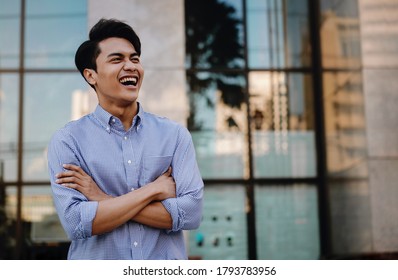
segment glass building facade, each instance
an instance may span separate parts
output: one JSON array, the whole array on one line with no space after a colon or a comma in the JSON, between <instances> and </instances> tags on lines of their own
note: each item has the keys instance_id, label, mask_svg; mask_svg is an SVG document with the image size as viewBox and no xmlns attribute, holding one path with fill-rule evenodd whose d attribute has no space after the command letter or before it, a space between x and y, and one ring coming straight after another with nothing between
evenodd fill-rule
<instances>
[{"instance_id":1,"label":"glass building facade","mask_svg":"<svg viewBox=\"0 0 398 280\"><path fill-rule=\"evenodd\" d=\"M398 253L398 244L392 242L378 243L383 231L396 229L375 222L374 213L380 210L377 198L377 180L387 180L394 172L380 176L379 153L373 149L370 132L377 126L367 112L366 101L373 93L366 83L368 60L371 54L366 26L371 18L372 1L302 0L179 0L130 2L123 1L127 6L123 8L104 1L0 0L0 259L62 259L66 257L68 241L60 225L52 201L47 169L46 148L52 133L67 122L90 112L96 104L96 97L74 67L74 53L82 41L86 40L88 29L101 17L113 17L127 20L137 31L143 43L143 62L146 74L140 100L147 111L167 116L185 125L191 132L205 186L203 222L198 229L186 233L189 256L195 259L289 259L362 258L371 254ZM397 195L392 186L387 192ZM159 19L148 20L159 14ZM367 120L372 122L369 130Z\"/></svg>"}]
</instances>

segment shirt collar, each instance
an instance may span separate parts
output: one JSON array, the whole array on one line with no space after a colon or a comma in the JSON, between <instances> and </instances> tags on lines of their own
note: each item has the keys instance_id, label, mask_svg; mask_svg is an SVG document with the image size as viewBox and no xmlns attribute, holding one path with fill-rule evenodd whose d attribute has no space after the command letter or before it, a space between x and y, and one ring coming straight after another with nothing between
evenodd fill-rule
<instances>
[{"instance_id":1,"label":"shirt collar","mask_svg":"<svg viewBox=\"0 0 398 280\"><path fill-rule=\"evenodd\" d=\"M115 117L104 109L98 104L95 109L93 113L94 117L98 120L103 128L110 133L110 129L113 124L113 120L118 118ZM139 102L137 102L138 108L138 112L136 116L135 116L133 120L132 127L140 128L142 125L144 113L144 110Z\"/></svg>"},{"instance_id":2,"label":"shirt collar","mask_svg":"<svg viewBox=\"0 0 398 280\"><path fill-rule=\"evenodd\" d=\"M142 124L144 117L144 110L142 106L138 101L137 103L138 110L137 114L133 120L133 126L138 128L142 126Z\"/></svg>"}]
</instances>

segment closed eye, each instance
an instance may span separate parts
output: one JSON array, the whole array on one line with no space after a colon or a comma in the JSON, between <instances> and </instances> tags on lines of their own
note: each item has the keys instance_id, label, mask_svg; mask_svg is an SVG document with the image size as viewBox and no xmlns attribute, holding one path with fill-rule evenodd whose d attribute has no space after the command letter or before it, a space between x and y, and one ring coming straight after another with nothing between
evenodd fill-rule
<instances>
[{"instance_id":1,"label":"closed eye","mask_svg":"<svg viewBox=\"0 0 398 280\"><path fill-rule=\"evenodd\" d=\"M118 57L114 57L116 58L113 58L109 61L112 62L120 62L122 59Z\"/></svg>"},{"instance_id":2,"label":"closed eye","mask_svg":"<svg viewBox=\"0 0 398 280\"><path fill-rule=\"evenodd\" d=\"M136 56L135 56L131 58L131 61L135 63L139 63L140 62L140 58Z\"/></svg>"}]
</instances>

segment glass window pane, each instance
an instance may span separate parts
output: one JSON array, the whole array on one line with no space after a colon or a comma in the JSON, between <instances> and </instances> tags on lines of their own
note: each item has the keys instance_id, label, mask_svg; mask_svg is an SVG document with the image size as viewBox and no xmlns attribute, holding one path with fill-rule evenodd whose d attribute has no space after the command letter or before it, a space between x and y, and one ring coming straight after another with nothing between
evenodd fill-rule
<instances>
[{"instance_id":1,"label":"glass window pane","mask_svg":"<svg viewBox=\"0 0 398 280\"><path fill-rule=\"evenodd\" d=\"M25 259L42 259L46 260L51 259L66 259L69 245L69 241L63 228L60 222L53 203L51 187L48 185L44 186L23 186L22 207L23 235L23 254Z\"/></svg>"},{"instance_id":2,"label":"glass window pane","mask_svg":"<svg viewBox=\"0 0 398 280\"><path fill-rule=\"evenodd\" d=\"M17 181L17 169L18 147L18 95L19 95L18 91L19 79L17 74L0 74L0 177L5 181Z\"/></svg>"},{"instance_id":3,"label":"glass window pane","mask_svg":"<svg viewBox=\"0 0 398 280\"><path fill-rule=\"evenodd\" d=\"M257 251L258 259L274 259L278 260L287 259L291 260L296 259L318 259L320 255L319 224L317 190L315 186L309 185L294 185L292 186L256 186L255 191L256 195L255 199L256 211Z\"/></svg>"},{"instance_id":4,"label":"glass window pane","mask_svg":"<svg viewBox=\"0 0 398 280\"><path fill-rule=\"evenodd\" d=\"M247 234L245 204L245 189L243 186L211 185L207 185L204 194L204 200L203 219L200 227L196 230L187 232L188 238L188 253L190 258L194 258L212 260L221 260L234 259L238 260L247 259Z\"/></svg>"},{"instance_id":5,"label":"glass window pane","mask_svg":"<svg viewBox=\"0 0 398 280\"><path fill-rule=\"evenodd\" d=\"M243 57L242 14L242 0L213 0L207 1L185 0L185 5L186 51L186 66L189 68L206 68L217 67L240 68L244 66Z\"/></svg>"},{"instance_id":6,"label":"glass window pane","mask_svg":"<svg viewBox=\"0 0 398 280\"><path fill-rule=\"evenodd\" d=\"M25 223L30 223L30 235L25 237L32 242L51 242L68 241L66 234L61 225L52 200L52 196L51 187L49 186L26 186L23 188L22 211L22 217Z\"/></svg>"},{"instance_id":7,"label":"glass window pane","mask_svg":"<svg viewBox=\"0 0 398 280\"><path fill-rule=\"evenodd\" d=\"M327 152L327 163L329 175L343 177L357 177L367 176L368 171L367 164L367 148L364 100L362 89L362 74L359 72L330 72L323 75L325 123Z\"/></svg>"},{"instance_id":8,"label":"glass window pane","mask_svg":"<svg viewBox=\"0 0 398 280\"><path fill-rule=\"evenodd\" d=\"M247 178L248 174L248 166L247 161L248 149L245 137L247 130L247 122L246 105L244 102L244 76L226 73L215 73L203 72L196 74L191 74L187 76L189 89L190 114L187 123L192 135L196 150L198 163L203 177L207 179L214 178Z\"/></svg>"},{"instance_id":9,"label":"glass window pane","mask_svg":"<svg viewBox=\"0 0 398 280\"><path fill-rule=\"evenodd\" d=\"M361 64L361 42L360 28L358 10L358 5L356 0L350 1L326 0L321 1L322 18L320 30L321 30L322 62L324 68L338 68L359 67Z\"/></svg>"},{"instance_id":10,"label":"glass window pane","mask_svg":"<svg viewBox=\"0 0 398 280\"><path fill-rule=\"evenodd\" d=\"M251 128L252 132L252 142L254 165L254 176L258 178L265 177L316 177L316 155L311 77L305 74L274 72L249 72L250 105L252 120Z\"/></svg>"},{"instance_id":11,"label":"glass window pane","mask_svg":"<svg viewBox=\"0 0 398 280\"><path fill-rule=\"evenodd\" d=\"M56 73L48 73L44 74L27 74L25 80L24 123L24 141L23 178L26 180L48 180L46 149L50 138L55 131L63 126L69 121L89 112L89 96L95 94L88 90L87 85L79 73L62 74Z\"/></svg>"},{"instance_id":12,"label":"glass window pane","mask_svg":"<svg viewBox=\"0 0 398 280\"><path fill-rule=\"evenodd\" d=\"M285 1L279 0L252 0L247 2L247 15L248 61L250 69L251 68L305 67L310 65L309 30L308 19L307 1L301 0L289 0Z\"/></svg>"},{"instance_id":13,"label":"glass window pane","mask_svg":"<svg viewBox=\"0 0 398 280\"><path fill-rule=\"evenodd\" d=\"M15 233L17 207L16 200L16 187L9 187L0 185L0 244L0 259L4 260L9 259L14 259L14 247L16 243L15 237L16 237Z\"/></svg>"},{"instance_id":14,"label":"glass window pane","mask_svg":"<svg viewBox=\"0 0 398 280\"><path fill-rule=\"evenodd\" d=\"M27 17L26 18L26 30L25 67L30 68L75 68L74 63L74 57L76 50L82 41L86 40L87 36L87 5L86 1L74 0L70 1L52 0L28 0L26 8Z\"/></svg>"},{"instance_id":15,"label":"glass window pane","mask_svg":"<svg viewBox=\"0 0 398 280\"><path fill-rule=\"evenodd\" d=\"M0 68L17 68L19 65L19 55L20 33L20 1L16 0L17 1L0 0Z\"/></svg>"}]
</instances>

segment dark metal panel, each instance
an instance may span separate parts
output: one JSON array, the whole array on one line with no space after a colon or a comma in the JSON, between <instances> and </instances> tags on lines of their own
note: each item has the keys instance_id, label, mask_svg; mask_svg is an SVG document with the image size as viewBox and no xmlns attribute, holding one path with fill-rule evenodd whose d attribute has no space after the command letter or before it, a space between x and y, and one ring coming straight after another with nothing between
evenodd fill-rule
<instances>
[{"instance_id":1,"label":"dark metal panel","mask_svg":"<svg viewBox=\"0 0 398 280\"><path fill-rule=\"evenodd\" d=\"M248 52L247 45L248 47L247 36L247 12L246 1L242 0L244 29L243 35L244 37L244 52L245 68L246 90L245 99L247 111L247 135L248 151L249 177L245 185L246 187L246 192L247 226L248 258L252 260L257 260L257 248L256 233L255 212L255 208L253 172L253 155L252 146L251 123L250 104L249 100L248 67Z\"/></svg>"},{"instance_id":2,"label":"dark metal panel","mask_svg":"<svg viewBox=\"0 0 398 280\"><path fill-rule=\"evenodd\" d=\"M16 251L15 255L17 259L22 259L22 242L23 238L22 217L22 201L23 167L23 119L24 97L24 55L25 33L25 0L21 0L20 29L20 45L19 54L20 58L19 63L19 93L18 116L18 152L17 175L17 210L16 233L16 245L15 249Z\"/></svg>"},{"instance_id":3,"label":"dark metal panel","mask_svg":"<svg viewBox=\"0 0 398 280\"><path fill-rule=\"evenodd\" d=\"M322 64L321 42L320 33L320 0L308 0L308 4L310 17L310 26L312 53L312 68L313 82L315 125L316 137L317 165L318 208L319 214L320 236L320 258L324 259L330 256L332 246L331 241L330 224L329 203L327 183L327 170L326 145L324 119L323 85Z\"/></svg>"}]
</instances>

